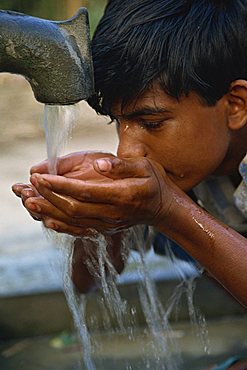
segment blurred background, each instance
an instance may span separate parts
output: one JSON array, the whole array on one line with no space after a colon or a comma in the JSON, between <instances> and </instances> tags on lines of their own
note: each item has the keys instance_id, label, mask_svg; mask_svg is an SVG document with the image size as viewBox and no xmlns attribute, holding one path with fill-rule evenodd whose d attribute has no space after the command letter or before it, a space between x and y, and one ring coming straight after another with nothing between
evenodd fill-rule
<instances>
[{"instance_id":1,"label":"blurred background","mask_svg":"<svg viewBox=\"0 0 247 370\"><path fill-rule=\"evenodd\" d=\"M73 330L73 325L69 311L61 290L62 284L61 276L54 272L53 263L57 258L57 251L51 241L46 239L39 223L31 219L11 190L12 183L29 181L29 168L46 158L46 148L43 125L44 117L44 106L35 100L30 86L23 77L0 72L0 187L1 191L0 202L0 369L7 370L69 370L81 368L77 366L81 353L75 338L67 330ZM207 326L201 326L201 331L210 332L212 356L207 356L208 344L206 335L205 350L188 323L188 314L182 310L180 320L187 320L175 328L174 335L180 342L181 347L185 354L185 363L181 370L205 369L205 366L224 359L228 355L245 353L247 346L246 336L247 324L243 309L222 290L217 287L210 281L203 281L198 284L197 298L201 307L212 319ZM79 102L77 112L76 123L64 153L81 150L98 150L116 153L117 137L114 125L109 125L108 117L100 117L84 102ZM0 9L16 11L51 20L64 20L72 17L81 6L86 6L89 12L90 30L92 36L106 4L107 0L0 0ZM98 353L99 358L107 357L105 365L100 365L99 369L142 369L140 358L145 344L141 338L138 345L124 341L122 335L105 337L101 331L101 340L104 344L102 351ZM178 282L168 277L165 282L160 281L161 296L165 302L174 290ZM143 324L143 316L137 302L138 294L134 285L126 285L123 291L133 302L140 317L139 322ZM155 272L170 268L163 259L156 257L152 259ZM101 309L94 296L90 296L88 306L101 317ZM132 358L133 367L127 367L128 358ZM112 366L109 362L111 358L116 359ZM119 346L113 346L114 343L123 343ZM103 321L99 326L104 327Z\"/></svg>"},{"instance_id":2,"label":"blurred background","mask_svg":"<svg viewBox=\"0 0 247 370\"><path fill-rule=\"evenodd\" d=\"M102 14L105 6L107 2L107 0L44 0L1 0L0 4L0 8L4 10L12 10L39 17L54 20L60 20L67 19L73 16L79 7L87 7L89 12L89 16L91 28L91 34L93 34L98 21Z\"/></svg>"}]
</instances>

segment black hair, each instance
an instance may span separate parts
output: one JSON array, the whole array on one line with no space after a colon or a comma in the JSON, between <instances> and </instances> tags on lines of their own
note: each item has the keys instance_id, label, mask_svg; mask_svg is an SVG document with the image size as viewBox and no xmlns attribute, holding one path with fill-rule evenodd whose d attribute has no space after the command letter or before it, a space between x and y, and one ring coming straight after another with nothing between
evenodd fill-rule
<instances>
[{"instance_id":1,"label":"black hair","mask_svg":"<svg viewBox=\"0 0 247 370\"><path fill-rule=\"evenodd\" d=\"M103 16L97 28L92 41L93 60L95 73L95 95L88 101L97 112L111 116L112 105L119 100L124 104L140 94L151 85L154 81L158 81L163 90L168 94L179 99L183 94L187 95L191 91L196 92L207 105L214 105L227 92L232 81L240 78L247 79L247 0L110 0Z\"/></svg>"}]
</instances>

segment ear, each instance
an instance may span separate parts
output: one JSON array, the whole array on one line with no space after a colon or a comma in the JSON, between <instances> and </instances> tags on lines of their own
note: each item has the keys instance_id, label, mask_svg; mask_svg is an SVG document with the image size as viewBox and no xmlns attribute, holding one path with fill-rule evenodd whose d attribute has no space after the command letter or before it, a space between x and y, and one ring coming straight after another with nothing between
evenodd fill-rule
<instances>
[{"instance_id":1,"label":"ear","mask_svg":"<svg viewBox=\"0 0 247 370\"><path fill-rule=\"evenodd\" d=\"M232 130L239 130L247 124L247 80L236 80L231 83L230 89L227 95L228 104L229 108L228 117L228 127Z\"/></svg>"}]
</instances>

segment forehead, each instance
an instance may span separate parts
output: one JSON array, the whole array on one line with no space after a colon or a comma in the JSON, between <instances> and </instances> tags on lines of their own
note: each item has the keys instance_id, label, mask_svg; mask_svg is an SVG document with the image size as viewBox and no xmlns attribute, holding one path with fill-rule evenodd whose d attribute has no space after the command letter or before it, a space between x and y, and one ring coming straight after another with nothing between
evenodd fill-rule
<instances>
[{"instance_id":1,"label":"forehead","mask_svg":"<svg viewBox=\"0 0 247 370\"><path fill-rule=\"evenodd\" d=\"M132 113L133 111L137 111L141 110L146 107L154 108L157 107L168 105L169 101L169 96L158 86L154 86L146 90L142 93L136 97L134 97L129 101L126 103L122 101L124 100L119 100L114 103L112 107L112 112L117 115Z\"/></svg>"},{"instance_id":2,"label":"forehead","mask_svg":"<svg viewBox=\"0 0 247 370\"><path fill-rule=\"evenodd\" d=\"M153 86L146 90L144 92L127 103L123 104L121 100L120 100L113 104L112 109L113 115L118 116L127 115L140 112L149 110L155 112L155 111L164 112L174 112L185 109L191 109L194 107L198 107L202 105L201 100L196 93L191 93L187 96L182 96L178 99L171 96L166 93L158 84L154 84Z\"/></svg>"}]
</instances>

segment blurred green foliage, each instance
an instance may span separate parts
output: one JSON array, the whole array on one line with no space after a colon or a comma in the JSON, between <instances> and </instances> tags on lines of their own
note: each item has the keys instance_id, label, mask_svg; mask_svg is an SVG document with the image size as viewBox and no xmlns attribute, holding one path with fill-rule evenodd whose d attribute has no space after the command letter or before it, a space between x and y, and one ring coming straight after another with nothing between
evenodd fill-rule
<instances>
[{"instance_id":1,"label":"blurred green foliage","mask_svg":"<svg viewBox=\"0 0 247 370\"><path fill-rule=\"evenodd\" d=\"M89 18L91 31L91 35L92 35L102 15L103 15L104 9L107 3L107 0L88 0L87 5L87 6L89 13Z\"/></svg>"},{"instance_id":2,"label":"blurred green foliage","mask_svg":"<svg viewBox=\"0 0 247 370\"><path fill-rule=\"evenodd\" d=\"M56 20L60 20L67 19L74 15L76 11L80 6L84 6L88 8L90 25L92 35L98 22L103 13L107 0L41 0L0 0L0 9L5 10L12 10L30 15L47 19Z\"/></svg>"}]
</instances>

